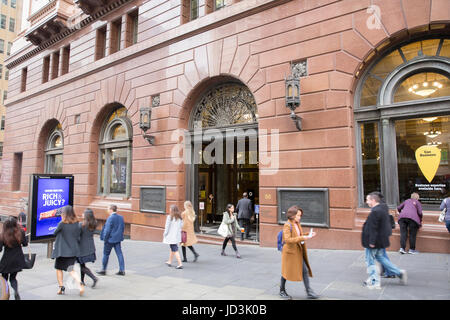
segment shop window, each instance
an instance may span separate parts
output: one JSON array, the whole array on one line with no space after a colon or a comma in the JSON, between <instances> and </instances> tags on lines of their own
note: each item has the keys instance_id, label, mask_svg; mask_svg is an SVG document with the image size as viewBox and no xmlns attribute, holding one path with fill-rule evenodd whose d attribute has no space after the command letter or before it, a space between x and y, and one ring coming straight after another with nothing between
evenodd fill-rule
<instances>
[{"instance_id":1,"label":"shop window","mask_svg":"<svg viewBox=\"0 0 450 320\"><path fill-rule=\"evenodd\" d=\"M418 100L426 98L433 98L450 96L450 81L448 77L439 73L427 72L423 72L410 76L401 83L397 89L394 96L394 102L399 102L413 100Z\"/></svg>"},{"instance_id":2,"label":"shop window","mask_svg":"<svg viewBox=\"0 0 450 320\"><path fill-rule=\"evenodd\" d=\"M360 124L361 142L362 170L364 195L376 190L381 190L380 169L380 159L379 142L378 123L375 122Z\"/></svg>"},{"instance_id":3,"label":"shop window","mask_svg":"<svg viewBox=\"0 0 450 320\"><path fill-rule=\"evenodd\" d=\"M433 116L435 117L418 118L395 121L398 173L400 201L403 201L409 198L412 192L417 192L420 196L420 201L425 205L439 205L445 195L449 195L450 181L450 169L448 156L450 139L450 116Z\"/></svg>"},{"instance_id":4,"label":"shop window","mask_svg":"<svg viewBox=\"0 0 450 320\"><path fill-rule=\"evenodd\" d=\"M127 111L125 107L118 107L109 117L104 126L101 134L99 146L100 150L99 155L99 186L98 190L100 194L115 194L127 196L131 195L131 157L132 135L132 128L131 123L127 116Z\"/></svg>"},{"instance_id":5,"label":"shop window","mask_svg":"<svg viewBox=\"0 0 450 320\"><path fill-rule=\"evenodd\" d=\"M355 94L355 118L358 124L358 152L357 159L358 175L359 205L364 206L364 196L372 191L382 191L388 202L392 209L401 202L410 197L412 192L417 192L425 209L437 210L443 198L450 196L450 167L448 161L450 134L449 108L450 100L450 39L423 39L391 49L377 60L363 73Z\"/></svg>"},{"instance_id":6,"label":"shop window","mask_svg":"<svg viewBox=\"0 0 450 320\"><path fill-rule=\"evenodd\" d=\"M51 133L47 141L47 146L45 152L45 173L53 174L57 174L62 173L63 163L63 152L64 146L63 139L62 128L60 124L58 124Z\"/></svg>"}]
</instances>

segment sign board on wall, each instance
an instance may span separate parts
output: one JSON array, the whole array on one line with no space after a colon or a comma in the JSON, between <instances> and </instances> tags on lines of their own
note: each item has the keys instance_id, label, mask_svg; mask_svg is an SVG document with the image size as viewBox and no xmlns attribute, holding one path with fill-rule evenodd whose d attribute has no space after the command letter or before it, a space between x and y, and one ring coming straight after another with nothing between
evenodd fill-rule
<instances>
[{"instance_id":1,"label":"sign board on wall","mask_svg":"<svg viewBox=\"0 0 450 320\"><path fill-rule=\"evenodd\" d=\"M162 213L166 213L165 209L166 207L166 188L163 186L146 186L140 188L140 212Z\"/></svg>"},{"instance_id":2,"label":"sign board on wall","mask_svg":"<svg viewBox=\"0 0 450 320\"><path fill-rule=\"evenodd\" d=\"M28 228L31 234L31 242L49 241L55 238L53 233L61 219L61 211L63 207L69 205L73 206L74 177L72 175L52 174L34 174L30 176L29 209Z\"/></svg>"},{"instance_id":3,"label":"sign board on wall","mask_svg":"<svg viewBox=\"0 0 450 320\"><path fill-rule=\"evenodd\" d=\"M329 228L329 205L328 188L278 188L277 191L278 219L278 223L283 224L287 221L286 213L289 208L295 205L303 209L303 215L301 221L301 225L323 227Z\"/></svg>"}]
</instances>

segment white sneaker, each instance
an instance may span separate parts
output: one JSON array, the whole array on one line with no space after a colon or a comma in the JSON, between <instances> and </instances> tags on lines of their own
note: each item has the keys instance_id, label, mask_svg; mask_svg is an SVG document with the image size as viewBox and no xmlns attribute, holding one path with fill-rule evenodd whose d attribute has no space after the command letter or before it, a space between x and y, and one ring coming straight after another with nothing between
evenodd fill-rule
<instances>
[{"instance_id":1,"label":"white sneaker","mask_svg":"<svg viewBox=\"0 0 450 320\"><path fill-rule=\"evenodd\" d=\"M399 253L404 254L406 254L406 251L402 248L400 248Z\"/></svg>"},{"instance_id":2,"label":"white sneaker","mask_svg":"<svg viewBox=\"0 0 450 320\"><path fill-rule=\"evenodd\" d=\"M380 283L373 284L369 283L366 281L364 281L363 284L363 286L371 290L374 289L379 289L377 290L381 289Z\"/></svg>"},{"instance_id":3,"label":"white sneaker","mask_svg":"<svg viewBox=\"0 0 450 320\"><path fill-rule=\"evenodd\" d=\"M408 252L408 254L417 254L420 253L416 250L413 250L411 248Z\"/></svg>"},{"instance_id":4,"label":"white sneaker","mask_svg":"<svg viewBox=\"0 0 450 320\"><path fill-rule=\"evenodd\" d=\"M404 285L408 284L407 283L407 274L406 270L400 270L401 272L401 274L399 278L400 278L400 283L402 283Z\"/></svg>"}]
</instances>

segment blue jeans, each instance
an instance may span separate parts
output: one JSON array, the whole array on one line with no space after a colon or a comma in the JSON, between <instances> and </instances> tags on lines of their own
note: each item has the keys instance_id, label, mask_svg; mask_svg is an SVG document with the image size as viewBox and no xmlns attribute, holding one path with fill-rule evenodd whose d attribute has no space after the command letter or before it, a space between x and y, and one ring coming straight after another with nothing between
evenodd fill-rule
<instances>
[{"instance_id":1,"label":"blue jeans","mask_svg":"<svg viewBox=\"0 0 450 320\"><path fill-rule=\"evenodd\" d=\"M448 221L445 221L446 227L450 234L450 220L446 220Z\"/></svg>"},{"instance_id":2,"label":"blue jeans","mask_svg":"<svg viewBox=\"0 0 450 320\"><path fill-rule=\"evenodd\" d=\"M381 274L387 276L395 276L395 274L391 271L385 269L383 265L381 265L382 269ZM384 255L385 259L389 260L389 257L387 255L386 249L382 249L384 250Z\"/></svg>"},{"instance_id":3,"label":"blue jeans","mask_svg":"<svg viewBox=\"0 0 450 320\"><path fill-rule=\"evenodd\" d=\"M115 243L104 242L103 261L102 260L103 267L103 271L107 271L106 270L109 258L109 256L113 248L114 248L115 251L118 258L119 266L119 271L125 271L124 261L123 254L121 248L121 242Z\"/></svg>"},{"instance_id":4,"label":"blue jeans","mask_svg":"<svg viewBox=\"0 0 450 320\"><path fill-rule=\"evenodd\" d=\"M377 248L372 249L366 248L365 250L367 270L369 277L368 281L372 284L380 284L380 277L376 270L375 260L379 262L383 267L386 273L398 276L402 275L400 269L393 264L387 257L386 251L384 248L376 249Z\"/></svg>"}]
</instances>

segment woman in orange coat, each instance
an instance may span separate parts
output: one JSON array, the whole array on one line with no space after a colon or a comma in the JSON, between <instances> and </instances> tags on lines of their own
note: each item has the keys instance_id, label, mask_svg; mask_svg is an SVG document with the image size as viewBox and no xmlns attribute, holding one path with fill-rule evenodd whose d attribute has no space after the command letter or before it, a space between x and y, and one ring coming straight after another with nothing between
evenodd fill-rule
<instances>
[{"instance_id":1,"label":"woman in orange coat","mask_svg":"<svg viewBox=\"0 0 450 320\"><path fill-rule=\"evenodd\" d=\"M304 211L296 206L293 206L288 209L287 214L288 220L283 227L283 239L285 243L282 250L282 262L281 264L282 272L280 288L280 297L287 299L291 299L293 298L286 293L285 286L286 280L293 281L303 281L304 283L308 299L317 299L319 296L310 288L309 281L309 277L312 277L312 274L308 259L305 241L315 236L315 232L309 235L304 235L300 223L301 217Z\"/></svg>"},{"instance_id":2,"label":"woman in orange coat","mask_svg":"<svg viewBox=\"0 0 450 320\"><path fill-rule=\"evenodd\" d=\"M187 234L187 239L186 243L182 243L182 250L183 258L182 262L187 262L186 253L186 246L190 249L194 255L194 259L193 262L196 262L199 256L199 254L194 250L193 244L197 243L198 241L194 231L194 222L196 218L196 215L191 202L186 200L184 203L185 212L184 210L181 215L182 216L183 224L182 231L185 231Z\"/></svg>"}]
</instances>

